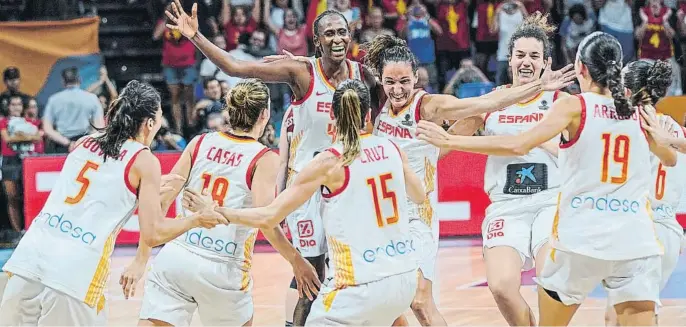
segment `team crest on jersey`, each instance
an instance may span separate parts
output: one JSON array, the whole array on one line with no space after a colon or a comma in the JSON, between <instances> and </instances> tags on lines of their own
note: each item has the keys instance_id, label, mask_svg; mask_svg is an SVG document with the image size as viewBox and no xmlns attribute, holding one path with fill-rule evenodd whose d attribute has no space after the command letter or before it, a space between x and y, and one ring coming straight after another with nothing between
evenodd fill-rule
<instances>
[{"instance_id":1,"label":"team crest on jersey","mask_svg":"<svg viewBox=\"0 0 686 327\"><path fill-rule=\"evenodd\" d=\"M528 195L537 193L547 189L548 188L547 177L548 177L546 164L538 163L520 163L516 164L511 164L507 166L507 177L503 193L517 195Z\"/></svg>"},{"instance_id":2,"label":"team crest on jersey","mask_svg":"<svg viewBox=\"0 0 686 327\"><path fill-rule=\"evenodd\" d=\"M542 100L540 105L539 108L539 109L544 111L549 109L549 104L548 106L547 100Z\"/></svg>"},{"instance_id":3,"label":"team crest on jersey","mask_svg":"<svg viewBox=\"0 0 686 327\"><path fill-rule=\"evenodd\" d=\"M413 125L413 120L412 122L410 114L406 114L404 117L404 121L401 121L401 124L409 127Z\"/></svg>"}]
</instances>

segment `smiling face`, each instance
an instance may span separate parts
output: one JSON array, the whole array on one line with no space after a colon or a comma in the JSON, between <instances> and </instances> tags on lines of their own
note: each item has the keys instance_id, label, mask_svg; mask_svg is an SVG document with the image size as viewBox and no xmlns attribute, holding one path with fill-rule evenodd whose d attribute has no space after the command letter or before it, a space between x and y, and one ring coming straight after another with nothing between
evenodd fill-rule
<instances>
[{"instance_id":1,"label":"smiling face","mask_svg":"<svg viewBox=\"0 0 686 327\"><path fill-rule=\"evenodd\" d=\"M398 109L406 105L410 98L417 82L417 75L413 72L411 63L401 62L390 62L384 66L381 78L384 91L392 107Z\"/></svg>"},{"instance_id":2,"label":"smiling face","mask_svg":"<svg viewBox=\"0 0 686 327\"><path fill-rule=\"evenodd\" d=\"M540 78L543 69L545 65L544 56L544 46L542 42L535 38L523 37L515 40L510 59L510 65L515 85L523 85L534 81Z\"/></svg>"},{"instance_id":3,"label":"smiling face","mask_svg":"<svg viewBox=\"0 0 686 327\"><path fill-rule=\"evenodd\" d=\"M286 9L284 12L284 27L288 30L295 30L297 27L297 17L293 9Z\"/></svg>"},{"instance_id":4,"label":"smiling face","mask_svg":"<svg viewBox=\"0 0 686 327\"><path fill-rule=\"evenodd\" d=\"M236 26L242 26L246 24L247 23L247 19L246 14L244 8L240 7L235 7L234 10L233 21Z\"/></svg>"},{"instance_id":5,"label":"smiling face","mask_svg":"<svg viewBox=\"0 0 686 327\"><path fill-rule=\"evenodd\" d=\"M328 58L336 62L341 62L346 59L347 50L351 39L348 27L343 17L337 14L330 14L319 19L318 34L314 41L315 47L320 49L322 58Z\"/></svg>"}]
</instances>

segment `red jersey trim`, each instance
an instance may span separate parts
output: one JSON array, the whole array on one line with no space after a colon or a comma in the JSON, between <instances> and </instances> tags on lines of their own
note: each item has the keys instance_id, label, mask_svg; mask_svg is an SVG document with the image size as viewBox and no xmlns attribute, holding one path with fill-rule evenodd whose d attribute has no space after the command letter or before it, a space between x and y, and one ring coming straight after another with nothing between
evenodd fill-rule
<instances>
[{"instance_id":1,"label":"red jersey trim","mask_svg":"<svg viewBox=\"0 0 686 327\"><path fill-rule=\"evenodd\" d=\"M328 199L338 195L342 193L347 187L349 183L350 177L350 175L349 166L344 166L343 169L344 167L345 176L343 185L338 189L328 194L322 194L323 197ZM341 154L335 149L331 148L326 150L332 153L337 157L341 158Z\"/></svg>"},{"instance_id":2,"label":"red jersey trim","mask_svg":"<svg viewBox=\"0 0 686 327\"><path fill-rule=\"evenodd\" d=\"M246 184L251 191L252 182L257 164L261 157L268 152L271 151L270 148L264 147L266 148L262 149L258 154L257 153L250 163L247 169L246 174Z\"/></svg>"},{"instance_id":3,"label":"red jersey trim","mask_svg":"<svg viewBox=\"0 0 686 327\"><path fill-rule=\"evenodd\" d=\"M584 99L582 95L579 94L575 96L580 99L581 107L581 116L579 128L576 134L569 142L563 144L561 143L559 148L564 149L569 148L575 144L579 139L584 128L586 121L586 104Z\"/></svg>"},{"instance_id":4,"label":"red jersey trim","mask_svg":"<svg viewBox=\"0 0 686 327\"><path fill-rule=\"evenodd\" d=\"M314 70L313 69L312 64L308 63L308 70L310 77L310 81L307 92L306 93L301 99L298 100L297 101L293 95L291 105L299 105L306 101L311 95L313 91L315 82Z\"/></svg>"},{"instance_id":5,"label":"red jersey trim","mask_svg":"<svg viewBox=\"0 0 686 327\"><path fill-rule=\"evenodd\" d=\"M389 142L395 147L398 152L398 153L402 160L402 156L401 151L397 145L398 144L395 144L392 140L388 139Z\"/></svg>"},{"instance_id":6,"label":"red jersey trim","mask_svg":"<svg viewBox=\"0 0 686 327\"><path fill-rule=\"evenodd\" d=\"M560 90L556 90L553 95L553 102L557 101L559 95L561 91Z\"/></svg>"},{"instance_id":7,"label":"red jersey trim","mask_svg":"<svg viewBox=\"0 0 686 327\"><path fill-rule=\"evenodd\" d=\"M425 96L429 93L424 92L420 97L417 102L415 109L415 122L418 123L421 119L421 106L424 96Z\"/></svg>"},{"instance_id":8,"label":"red jersey trim","mask_svg":"<svg viewBox=\"0 0 686 327\"><path fill-rule=\"evenodd\" d=\"M191 157L191 170L194 165L200 148L202 142L204 138L207 134L202 134L199 138L193 150Z\"/></svg>"},{"instance_id":9,"label":"red jersey trim","mask_svg":"<svg viewBox=\"0 0 686 327\"><path fill-rule=\"evenodd\" d=\"M124 174L124 180L126 185L128 189L134 196L138 197L138 190L131 185L129 178L130 171L133 164L138 155L141 151L149 149L146 147L139 149L130 159L125 167Z\"/></svg>"}]
</instances>

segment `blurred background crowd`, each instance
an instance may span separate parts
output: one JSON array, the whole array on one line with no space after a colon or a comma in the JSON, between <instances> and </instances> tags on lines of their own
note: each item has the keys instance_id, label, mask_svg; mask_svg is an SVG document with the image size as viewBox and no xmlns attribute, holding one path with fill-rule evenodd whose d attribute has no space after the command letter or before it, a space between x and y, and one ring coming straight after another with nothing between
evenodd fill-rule
<instances>
[{"instance_id":1,"label":"blurred background crowd","mask_svg":"<svg viewBox=\"0 0 686 327\"><path fill-rule=\"evenodd\" d=\"M578 43L596 29L612 34L622 43L625 62L640 58L671 60L675 73L668 95L682 95L682 41L686 35L686 0L237 0L196 0L198 5L199 30L215 44L240 60L258 60L285 50L300 56L313 55L312 26L315 16L327 9L337 10L347 18L353 39L349 47L349 59L361 61L364 55L362 44L381 34L395 35L405 39L421 65L418 73L419 85L430 93L444 93L462 97L478 96L496 86L509 83L507 48L510 36L526 16L537 11L547 13L559 29L550 37L554 41L553 68L558 68L573 61ZM47 153L67 153L78 138L105 124L102 112L129 80L137 79L151 83L162 92L165 121L153 145L154 151L181 151L193 136L211 130L226 130L228 120L222 109L223 96L240 80L221 71L180 34L166 28L164 11L171 2L167 0L0 0L0 21L56 21L92 17L99 18L98 41L101 63L97 77L85 83L79 67L66 67L60 70L61 88L47 95L43 101L23 91L22 83L33 78L14 66L1 67L4 89L0 96L0 142L2 154L2 182L6 212L0 212L7 219L0 219L0 241L11 245L20 237L24 226L22 211L22 158ZM273 148L277 146L282 117L291 100L290 89L284 84L271 84L272 120L260 141ZM665 22L644 21L640 13L644 7L655 13L669 13ZM183 5L188 12L194 1L184 0ZM567 91L578 94L578 86L572 84ZM0 55L5 51L0 42Z\"/></svg>"}]
</instances>

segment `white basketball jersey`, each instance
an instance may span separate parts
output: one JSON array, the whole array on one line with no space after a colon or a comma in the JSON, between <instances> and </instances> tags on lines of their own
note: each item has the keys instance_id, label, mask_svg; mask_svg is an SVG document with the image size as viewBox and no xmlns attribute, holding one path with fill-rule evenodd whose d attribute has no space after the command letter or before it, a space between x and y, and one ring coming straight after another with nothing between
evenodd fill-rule
<instances>
[{"instance_id":1,"label":"white basketball jersey","mask_svg":"<svg viewBox=\"0 0 686 327\"><path fill-rule=\"evenodd\" d=\"M662 250L654 231L649 198L649 187L653 184L652 173L648 170L651 153L637 113L626 119L619 119L615 111L613 98L589 92L578 95L582 105L581 123L575 139L560 145L559 158L562 181L557 212L553 226L553 244L556 248L604 260L627 260L660 254Z\"/></svg>"},{"instance_id":2,"label":"white basketball jersey","mask_svg":"<svg viewBox=\"0 0 686 327\"><path fill-rule=\"evenodd\" d=\"M322 214L329 252L331 269L334 283L336 288L363 284L416 269L417 265L414 256L415 248L409 233L409 222L405 199L407 195L401 156L397 147L387 139L368 134L362 135L360 156L345 168L346 181L340 189L322 193ZM340 156L343 152L342 144L335 144L329 151Z\"/></svg>"},{"instance_id":3,"label":"white basketball jersey","mask_svg":"<svg viewBox=\"0 0 686 327\"><path fill-rule=\"evenodd\" d=\"M656 213L655 220L666 219L676 219L676 208L678 207L682 193L686 186L686 155L677 152L677 165L669 168L662 165L659 158L653 154L651 157L651 164L654 183L651 188L651 206ZM670 116L666 118L672 123L674 130L674 137L686 138L683 128L675 121Z\"/></svg>"},{"instance_id":4,"label":"white basketball jersey","mask_svg":"<svg viewBox=\"0 0 686 327\"><path fill-rule=\"evenodd\" d=\"M332 108L333 95L336 89L329 81L322 69L321 59L311 58L309 67L312 78L309 88L305 96L297 101L293 101L291 105L294 119L294 128L290 146L291 152L289 168L296 172L300 171L320 152L331 146L336 133L335 123ZM346 59L350 79L362 79L362 72L360 64Z\"/></svg>"},{"instance_id":5,"label":"white basketball jersey","mask_svg":"<svg viewBox=\"0 0 686 327\"><path fill-rule=\"evenodd\" d=\"M440 149L429 143L415 138L418 121L421 119L420 114L421 101L427 93L419 89L414 95L409 105L398 112L394 113L388 100L377 117L375 123L374 134L390 139L402 149L407 156L409 166L422 179L427 195L426 201L420 206L406 199L410 210L410 219L420 219L430 227L435 223L433 209L434 205L431 200L430 194L435 191L436 168Z\"/></svg>"},{"instance_id":6,"label":"white basketball jersey","mask_svg":"<svg viewBox=\"0 0 686 327\"><path fill-rule=\"evenodd\" d=\"M484 178L484 189L489 195L492 202L516 198L559 187L558 161L555 156L542 148L536 147L523 156L502 156L488 155ZM485 135L517 135L531 128L541 121L557 97L557 92L542 92L533 99L525 103L512 105L502 110L487 115L484 121L484 129Z\"/></svg>"},{"instance_id":7,"label":"white basketball jersey","mask_svg":"<svg viewBox=\"0 0 686 327\"><path fill-rule=\"evenodd\" d=\"M82 301L90 307L102 309L105 303L104 295L110 272L110 259L118 233L137 207L137 190L129 184L128 175L136 156L148 147L129 139L122 145L119 157L104 159L98 143L90 135L68 155L58 178L43 208L31 225L3 269L7 271L38 282Z\"/></svg>"},{"instance_id":8,"label":"white basketball jersey","mask_svg":"<svg viewBox=\"0 0 686 327\"><path fill-rule=\"evenodd\" d=\"M199 191L204 190L217 202L219 206L236 209L252 207L251 183L257 162L269 149L251 137L234 135L229 133L213 132L201 136L193 152L193 161L187 188ZM214 261L241 263L241 268L247 273L251 266L251 261L257 229L237 224L219 225L210 229L198 227L188 231L174 240L175 243L199 255ZM183 210L186 216L193 213Z\"/></svg>"}]
</instances>

